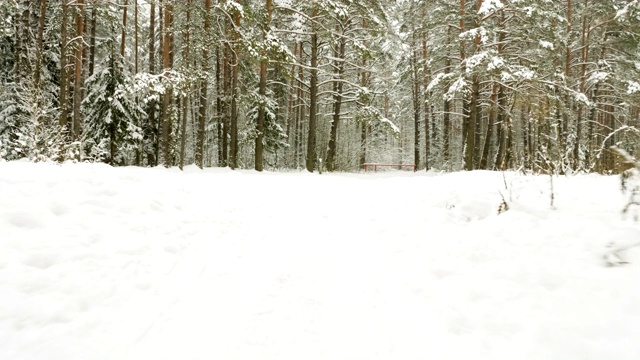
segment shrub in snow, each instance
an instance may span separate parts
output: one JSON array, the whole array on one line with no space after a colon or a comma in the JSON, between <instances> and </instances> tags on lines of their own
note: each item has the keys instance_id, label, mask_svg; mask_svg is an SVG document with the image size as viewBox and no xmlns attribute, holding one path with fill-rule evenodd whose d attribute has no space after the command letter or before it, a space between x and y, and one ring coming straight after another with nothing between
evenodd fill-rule
<instances>
[{"instance_id":1,"label":"shrub in snow","mask_svg":"<svg viewBox=\"0 0 640 360\"><path fill-rule=\"evenodd\" d=\"M132 95L123 90L123 86L125 81L123 71L122 60L112 55L107 59L107 63L103 70L97 72L86 81L88 92L87 96L83 103L83 108L85 115L85 126L86 130L84 144L86 156L92 159L114 163L123 163L126 155L134 150L142 138L142 131L138 125L144 115L144 111L136 102Z\"/></svg>"}]
</instances>

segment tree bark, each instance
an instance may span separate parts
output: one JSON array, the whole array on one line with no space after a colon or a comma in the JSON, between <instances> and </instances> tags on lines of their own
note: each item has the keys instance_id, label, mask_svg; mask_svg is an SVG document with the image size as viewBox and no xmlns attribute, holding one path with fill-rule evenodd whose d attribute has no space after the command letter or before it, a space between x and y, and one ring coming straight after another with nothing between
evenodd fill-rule
<instances>
[{"instance_id":1,"label":"tree bark","mask_svg":"<svg viewBox=\"0 0 640 360\"><path fill-rule=\"evenodd\" d=\"M238 166L238 106L237 102L238 92L238 65L239 59L238 55L239 47L238 43L239 37L238 33L240 30L240 13L234 13L234 33L233 37L234 41L234 48L231 52L231 99L230 110L231 114L230 119L230 154L229 158L230 162L230 168L235 170Z\"/></svg>"},{"instance_id":2,"label":"tree bark","mask_svg":"<svg viewBox=\"0 0 640 360\"><path fill-rule=\"evenodd\" d=\"M122 28L121 37L121 41L120 54L122 58L123 62L123 66L124 64L124 60L126 44L126 34L127 18L128 4L128 0L124 0L123 9Z\"/></svg>"},{"instance_id":3,"label":"tree bark","mask_svg":"<svg viewBox=\"0 0 640 360\"><path fill-rule=\"evenodd\" d=\"M149 103L147 108L148 118L148 127L147 132L148 140L151 145L151 153L148 154L148 164L152 166L157 166L158 164L159 151L158 140L158 127L156 123L156 101L152 99ZM149 57L148 56L149 70L149 74L155 74L156 70L155 69L156 54L155 47L155 36L156 6L153 0L150 4L150 15L148 47Z\"/></svg>"},{"instance_id":4,"label":"tree bark","mask_svg":"<svg viewBox=\"0 0 640 360\"><path fill-rule=\"evenodd\" d=\"M95 64L96 42L97 13L97 8L98 0L93 0L91 10L91 28L90 35L89 58L89 64L88 75L89 77L94 74Z\"/></svg>"},{"instance_id":5,"label":"tree bark","mask_svg":"<svg viewBox=\"0 0 640 360\"><path fill-rule=\"evenodd\" d=\"M202 169L204 166L204 139L206 120L206 114L208 95L208 82L205 76L200 82L200 100L198 110L198 126L196 142L196 165ZM205 0L204 29L206 37L209 34L211 25L210 14L212 5L210 0ZM209 53L208 46L204 45L202 49L202 68L205 73L209 73Z\"/></svg>"},{"instance_id":6,"label":"tree bark","mask_svg":"<svg viewBox=\"0 0 640 360\"><path fill-rule=\"evenodd\" d=\"M169 83L163 97L162 128L163 162L166 168L173 165L173 162L171 148L171 140L173 109L172 110L173 96L173 90L171 85ZM166 73L171 70L172 66L171 56L172 48L172 17L173 7L171 1L166 1L164 4L164 17L163 50L163 64L165 76L170 76Z\"/></svg>"},{"instance_id":7,"label":"tree bark","mask_svg":"<svg viewBox=\"0 0 640 360\"><path fill-rule=\"evenodd\" d=\"M580 80L579 91L584 95L586 88L586 71L589 52L589 36L590 32L588 28L588 20L586 14L583 14L582 19L581 44L581 57ZM578 105L576 124L576 137L573 151L574 163L574 169L578 170L583 167L582 161L580 157L580 146L582 137L584 105L582 102ZM584 0L584 9L587 9L588 5L588 0Z\"/></svg>"},{"instance_id":8,"label":"tree bark","mask_svg":"<svg viewBox=\"0 0 640 360\"><path fill-rule=\"evenodd\" d=\"M84 43L83 39L84 37L84 0L77 0L76 3L77 8L75 19L76 29L77 47L75 55L75 75L73 113L73 123L72 132L74 140L78 140L80 136L82 120L81 115L81 109L83 80L82 73L83 66L82 66Z\"/></svg>"},{"instance_id":9,"label":"tree bark","mask_svg":"<svg viewBox=\"0 0 640 360\"><path fill-rule=\"evenodd\" d=\"M451 125L450 116L451 100L445 97L443 105L443 134L442 138L443 146L443 162L446 164L450 162L450 139ZM446 76L450 73L451 63L451 55L448 49L445 63L444 72ZM450 29L448 29L447 34L447 42L450 37Z\"/></svg>"},{"instance_id":10,"label":"tree bark","mask_svg":"<svg viewBox=\"0 0 640 360\"><path fill-rule=\"evenodd\" d=\"M260 63L259 84L259 96L260 96L257 120L257 136L255 142L255 171L263 171L264 145L265 119L265 112L267 69L268 55L264 49ZM267 47L267 37L270 27L271 16L272 0L266 0L265 8L266 16L266 22L263 31L263 46Z\"/></svg>"},{"instance_id":11,"label":"tree bark","mask_svg":"<svg viewBox=\"0 0 640 360\"><path fill-rule=\"evenodd\" d=\"M63 127L64 131L68 131L68 120L67 97L68 84L67 59L67 41L68 37L67 30L68 5L67 0L63 0L62 5L61 41L60 68L61 71L60 76L60 89L59 94L60 114L60 118L59 122L61 127Z\"/></svg>"},{"instance_id":12,"label":"tree bark","mask_svg":"<svg viewBox=\"0 0 640 360\"><path fill-rule=\"evenodd\" d=\"M40 89L41 76L43 60L44 56L44 32L45 22L47 10L47 0L40 0L40 8L38 22L38 26L36 42L36 65L34 71L34 83L35 89Z\"/></svg>"},{"instance_id":13,"label":"tree bark","mask_svg":"<svg viewBox=\"0 0 640 360\"><path fill-rule=\"evenodd\" d=\"M420 167L420 128L419 126L421 109L420 98L421 100L420 91L420 79L418 73L417 53L416 50L417 45L415 39L415 34L413 34L412 51L411 55L412 85L413 120L414 129L414 141L413 145L414 159L414 163L416 167Z\"/></svg>"},{"instance_id":14,"label":"tree bark","mask_svg":"<svg viewBox=\"0 0 640 360\"><path fill-rule=\"evenodd\" d=\"M317 83L318 79L318 35L315 29L312 29L312 33L310 36L310 45L311 49L310 60L310 104L309 123L307 143L306 170L310 172L314 172L317 157L316 152L316 139L317 117L317 107L318 87ZM313 21L315 21L318 14L318 10L314 9L312 15Z\"/></svg>"},{"instance_id":15,"label":"tree bark","mask_svg":"<svg viewBox=\"0 0 640 360\"><path fill-rule=\"evenodd\" d=\"M340 123L341 109L343 98L343 86L344 60L346 48L346 39L344 35L344 27L343 25L338 47L334 53L336 60L334 60L334 66L336 73L334 74L333 91L333 115L330 132L330 136L326 161L327 170L332 171L336 170L337 138L337 131Z\"/></svg>"},{"instance_id":16,"label":"tree bark","mask_svg":"<svg viewBox=\"0 0 640 360\"><path fill-rule=\"evenodd\" d=\"M182 171L184 167L186 154L186 141L187 133L186 135L189 102L189 96L182 96L182 114L180 148L180 159L179 166ZM190 61L190 28L192 0L187 0L186 16L184 41L183 56L187 65Z\"/></svg>"},{"instance_id":17,"label":"tree bark","mask_svg":"<svg viewBox=\"0 0 640 360\"><path fill-rule=\"evenodd\" d=\"M422 50L423 72L423 82L424 92L423 96L424 112L424 121L425 147L424 146L425 154L425 170L429 171L430 167L431 147L431 132L436 129L430 129L430 115L433 116L433 106L430 98L431 94L427 91L427 87L430 81L430 70L428 64L428 57L427 38L426 34L422 34Z\"/></svg>"}]
</instances>

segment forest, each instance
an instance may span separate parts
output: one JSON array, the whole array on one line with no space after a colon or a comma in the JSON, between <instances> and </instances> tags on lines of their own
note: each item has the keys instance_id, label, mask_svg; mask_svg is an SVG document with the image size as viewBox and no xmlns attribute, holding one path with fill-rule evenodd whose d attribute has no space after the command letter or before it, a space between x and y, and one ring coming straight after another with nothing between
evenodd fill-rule
<instances>
[{"instance_id":1,"label":"forest","mask_svg":"<svg viewBox=\"0 0 640 360\"><path fill-rule=\"evenodd\" d=\"M0 160L104 162L115 166L218 167L261 170L360 171L365 163L415 164L419 170L520 170L538 173L615 172L617 160L610 148L614 146L635 155L640 138L640 0L248 0L10 0L0 2Z\"/></svg>"}]
</instances>

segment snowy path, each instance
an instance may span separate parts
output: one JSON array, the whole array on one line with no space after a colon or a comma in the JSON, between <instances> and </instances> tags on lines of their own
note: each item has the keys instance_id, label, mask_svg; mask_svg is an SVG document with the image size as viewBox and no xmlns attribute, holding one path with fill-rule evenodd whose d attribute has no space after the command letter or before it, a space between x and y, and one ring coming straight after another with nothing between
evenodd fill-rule
<instances>
[{"instance_id":1,"label":"snowy path","mask_svg":"<svg viewBox=\"0 0 640 360\"><path fill-rule=\"evenodd\" d=\"M557 211L548 210L548 179L509 174L512 210L496 215L504 185L501 173L478 172L432 176L410 173L367 175L258 174L243 172L120 168L97 165L53 165L0 162L0 359L413 359L640 359L640 248L625 253L632 264L608 269L601 259L609 242L626 243L640 240L640 226L620 221L621 200L615 178L588 176L556 179Z\"/></svg>"}]
</instances>

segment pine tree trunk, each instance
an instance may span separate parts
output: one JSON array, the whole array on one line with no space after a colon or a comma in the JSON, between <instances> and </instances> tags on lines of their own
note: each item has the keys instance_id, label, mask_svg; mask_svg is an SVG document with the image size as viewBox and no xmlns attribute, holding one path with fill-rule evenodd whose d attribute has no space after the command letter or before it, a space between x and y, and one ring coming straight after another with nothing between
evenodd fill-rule
<instances>
[{"instance_id":1,"label":"pine tree trunk","mask_svg":"<svg viewBox=\"0 0 640 360\"><path fill-rule=\"evenodd\" d=\"M229 130L230 108L228 100L231 96L231 68L230 51L231 49L230 44L226 43L225 45L223 57L223 86L224 100L222 103L223 112L222 127L222 153L224 166L229 166L229 136L230 132Z\"/></svg>"},{"instance_id":2,"label":"pine tree trunk","mask_svg":"<svg viewBox=\"0 0 640 360\"><path fill-rule=\"evenodd\" d=\"M295 165L296 169L300 167L302 163L303 145L303 120L305 116L304 109L305 111L304 93L302 87L304 83L304 68L301 66L298 67L298 84L296 87L296 107L295 142L295 147L294 151ZM299 63L303 64L305 60L304 58L303 43L301 41L299 47Z\"/></svg>"},{"instance_id":3,"label":"pine tree trunk","mask_svg":"<svg viewBox=\"0 0 640 360\"><path fill-rule=\"evenodd\" d=\"M310 104L309 123L307 143L306 170L310 172L314 172L317 157L316 152L316 139L317 117L317 107L318 87L317 83L318 79L318 34L313 30L310 39L311 54L310 55ZM314 9L312 16L314 22L318 14L318 11Z\"/></svg>"},{"instance_id":4,"label":"pine tree trunk","mask_svg":"<svg viewBox=\"0 0 640 360\"><path fill-rule=\"evenodd\" d=\"M238 55L239 47L238 43L239 37L238 33L240 30L240 14L236 13L234 16L234 33L233 37L234 41L234 51L231 52L231 90L230 129L230 168L235 170L238 166L238 106L237 102L238 94L238 62L239 60Z\"/></svg>"},{"instance_id":5,"label":"pine tree trunk","mask_svg":"<svg viewBox=\"0 0 640 360\"><path fill-rule=\"evenodd\" d=\"M257 121L257 136L255 142L255 171L263 171L264 145L265 119L266 83L267 73L267 63L268 61L266 52L263 52L260 63L259 84L259 92L260 98ZM266 22L263 31L263 42L267 42L267 33L270 27L272 0L266 0L265 8L266 16Z\"/></svg>"},{"instance_id":6,"label":"pine tree trunk","mask_svg":"<svg viewBox=\"0 0 640 360\"><path fill-rule=\"evenodd\" d=\"M98 0L93 0L91 10L91 28L90 35L89 58L89 63L88 76L90 77L94 74L95 64L96 42L97 13Z\"/></svg>"},{"instance_id":7,"label":"pine tree trunk","mask_svg":"<svg viewBox=\"0 0 640 360\"><path fill-rule=\"evenodd\" d=\"M433 116L433 106L430 99L431 95L427 90L428 85L430 81L430 70L427 64L428 59L427 38L426 34L422 34L422 50L423 72L423 82L424 92L423 96L424 110L424 121L425 147L424 146L425 154L425 170L429 171L430 167L431 147L431 132L436 129L430 129L430 115Z\"/></svg>"},{"instance_id":8,"label":"pine tree trunk","mask_svg":"<svg viewBox=\"0 0 640 360\"><path fill-rule=\"evenodd\" d=\"M151 152L147 154L148 158L148 164L152 166L157 166L158 164L159 151L158 140L158 127L156 123L156 101L152 99L149 103L147 108L148 118L147 136L151 146ZM149 57L148 55L149 71L150 74L155 74L155 63L156 59L155 42L155 37L156 7L155 2L151 1L150 6L149 32L148 47Z\"/></svg>"},{"instance_id":9,"label":"pine tree trunk","mask_svg":"<svg viewBox=\"0 0 640 360\"><path fill-rule=\"evenodd\" d=\"M334 75L333 88L333 115L330 132L330 136L326 161L326 166L328 171L336 171L337 140L337 131L340 123L341 109L343 98L343 85L344 61L346 46L346 39L344 35L344 27L343 27L338 47L334 53L335 58L334 63L334 67L336 71Z\"/></svg>"},{"instance_id":10,"label":"pine tree trunk","mask_svg":"<svg viewBox=\"0 0 640 360\"><path fill-rule=\"evenodd\" d=\"M198 110L198 126L196 144L196 165L202 169L204 166L204 140L206 117L206 113L208 97L208 83L205 77L200 82L200 100ZM210 15L211 9L211 0L205 0L204 28L205 34L209 34L211 25ZM202 69L206 74L209 70L209 53L208 46L203 46L202 53Z\"/></svg>"},{"instance_id":11,"label":"pine tree trunk","mask_svg":"<svg viewBox=\"0 0 640 360\"><path fill-rule=\"evenodd\" d=\"M67 69L67 42L68 38L67 29L68 5L66 0L62 2L62 12L61 35L60 74L60 89L59 93L60 115L60 126L66 131L68 131L68 120L67 97L68 83L69 81Z\"/></svg>"},{"instance_id":12,"label":"pine tree trunk","mask_svg":"<svg viewBox=\"0 0 640 360\"><path fill-rule=\"evenodd\" d=\"M496 103L497 97L498 83L494 82L492 86L491 106L485 139L482 155L479 167L481 169L490 169L491 165L489 162L489 155L493 140L493 133L495 125L495 117L497 105Z\"/></svg>"},{"instance_id":13,"label":"pine tree trunk","mask_svg":"<svg viewBox=\"0 0 640 360\"><path fill-rule=\"evenodd\" d=\"M180 148L180 157L179 166L182 171L184 167L186 154L187 121L188 117L189 96L182 96L182 114ZM192 0L187 0L185 30L183 49L183 58L187 64L190 62L190 28Z\"/></svg>"},{"instance_id":14,"label":"pine tree trunk","mask_svg":"<svg viewBox=\"0 0 640 360\"><path fill-rule=\"evenodd\" d=\"M581 46L581 57L580 80L579 91L584 95L586 88L586 71L589 53L589 39L590 29L588 29L588 25L587 16L583 14L582 19ZM581 102L578 107L576 125L576 137L573 151L574 163L574 169L578 170L583 167L582 161L580 157L580 146L582 138L583 120L584 104ZM584 0L584 9L587 9L588 5L588 0Z\"/></svg>"},{"instance_id":15,"label":"pine tree trunk","mask_svg":"<svg viewBox=\"0 0 640 360\"><path fill-rule=\"evenodd\" d=\"M411 59L412 80L412 92L413 114L413 119L414 141L413 145L414 159L414 164L416 167L420 167L420 129L419 125L421 114L421 106L420 101L421 97L420 80L418 73L417 55L416 50L417 45L415 41L415 33L413 36Z\"/></svg>"},{"instance_id":16,"label":"pine tree trunk","mask_svg":"<svg viewBox=\"0 0 640 360\"><path fill-rule=\"evenodd\" d=\"M44 31L47 9L47 0L40 0L40 8L38 22L38 28L36 38L36 63L34 71L34 85L35 89L40 89L41 75L42 71L42 67L44 55Z\"/></svg>"},{"instance_id":17,"label":"pine tree trunk","mask_svg":"<svg viewBox=\"0 0 640 360\"><path fill-rule=\"evenodd\" d=\"M126 34L127 18L128 4L128 0L124 0L123 7L122 29L121 33L120 54L122 58L123 62L123 66L124 64L124 60L126 44Z\"/></svg>"},{"instance_id":18,"label":"pine tree trunk","mask_svg":"<svg viewBox=\"0 0 640 360\"><path fill-rule=\"evenodd\" d=\"M82 119L80 110L81 110L83 80L82 73L83 66L82 66L84 43L83 39L84 37L84 27L83 29L84 21L84 0L76 0L76 6L77 6L75 19L76 29L77 47L75 55L75 75L73 113L73 130L72 132L74 141L80 138Z\"/></svg>"},{"instance_id":19,"label":"pine tree trunk","mask_svg":"<svg viewBox=\"0 0 640 360\"><path fill-rule=\"evenodd\" d=\"M450 119L451 105L451 100L445 97L443 104L443 134L442 138L443 146L443 161L445 164L449 163L451 159L450 148L450 143L451 123ZM448 51L445 63L445 67L444 72L446 76L450 73L451 61L451 57ZM449 35L450 30L449 28L448 33ZM446 37L449 38L449 36Z\"/></svg>"},{"instance_id":20,"label":"pine tree trunk","mask_svg":"<svg viewBox=\"0 0 640 360\"><path fill-rule=\"evenodd\" d=\"M226 166L225 161L223 155L223 143L222 139L223 133L223 118L222 95L223 97L221 82L221 62L219 45L216 45L215 49L216 55L215 73L216 81L215 88L216 86L216 116L217 124L216 128L218 161L217 162L218 166Z\"/></svg>"},{"instance_id":21,"label":"pine tree trunk","mask_svg":"<svg viewBox=\"0 0 640 360\"><path fill-rule=\"evenodd\" d=\"M162 130L163 162L166 168L173 165L172 154L171 148L172 148L171 139L173 111L172 107L173 101L173 90L170 84L167 88L163 97L162 126ZM169 0L164 3L164 6L163 53L163 70L165 73L172 68L171 54L172 50L172 16L173 7L170 0Z\"/></svg>"}]
</instances>

